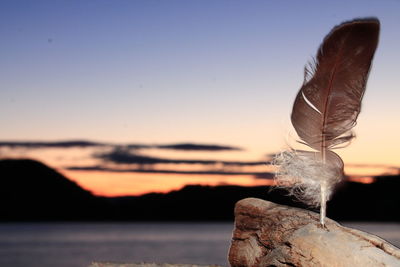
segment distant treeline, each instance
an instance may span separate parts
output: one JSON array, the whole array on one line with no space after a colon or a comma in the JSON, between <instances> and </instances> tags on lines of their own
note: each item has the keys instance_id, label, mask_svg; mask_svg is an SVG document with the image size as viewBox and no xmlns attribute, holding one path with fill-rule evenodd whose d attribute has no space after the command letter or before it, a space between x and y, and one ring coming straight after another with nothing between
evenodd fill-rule
<instances>
[{"instance_id":1,"label":"distant treeline","mask_svg":"<svg viewBox=\"0 0 400 267\"><path fill-rule=\"evenodd\" d=\"M107 198L95 196L83 189L54 170L37 161L29 160L0 160L0 175L1 179L0 192L0 221L155 221L233 221L234 204L242 198L253 197L269 200L281 204L305 208L303 205L286 195L286 192L279 189L271 190L266 186L249 187L233 186L187 186L180 190L165 194L153 193L140 196ZM400 206L400 195L397 191L400 187L400 176L390 176L386 177L377 177L376 182L371 184L363 184L351 182L343 183L338 189L332 200L328 204L328 217L341 221L345 220L358 221L400 221L400 213L396 212Z\"/></svg>"}]
</instances>

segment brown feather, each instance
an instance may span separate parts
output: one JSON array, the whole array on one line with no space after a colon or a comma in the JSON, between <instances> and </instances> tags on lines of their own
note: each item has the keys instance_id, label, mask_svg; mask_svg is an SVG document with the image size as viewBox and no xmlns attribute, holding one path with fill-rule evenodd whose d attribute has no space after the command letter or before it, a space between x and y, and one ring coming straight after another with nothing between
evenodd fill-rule
<instances>
[{"instance_id":1,"label":"brown feather","mask_svg":"<svg viewBox=\"0 0 400 267\"><path fill-rule=\"evenodd\" d=\"M292 124L301 139L312 148L323 153L323 151L351 139L352 135L342 136L353 128L360 110L361 102L365 89L371 64L378 42L379 29L380 25L378 19L363 19L344 23L336 27L327 35L319 49L312 77L306 79L295 100L291 117Z\"/></svg>"},{"instance_id":2,"label":"brown feather","mask_svg":"<svg viewBox=\"0 0 400 267\"><path fill-rule=\"evenodd\" d=\"M365 89L372 61L378 42L380 24L377 19L372 18L368 19L359 19L343 23L332 30L325 38L318 51L316 59L311 72L307 68L305 80L295 100L292 112L291 119L293 125L302 142L317 152L295 151L287 151L282 153L275 158L275 163L279 167L276 177L277 185L289 188L289 193L294 195L299 199L312 206L321 206L320 222L323 226L326 210L326 203L329 199L336 184L343 178L343 162L339 156L330 150L335 146L346 142L353 138L351 130L356 123Z\"/></svg>"}]
</instances>

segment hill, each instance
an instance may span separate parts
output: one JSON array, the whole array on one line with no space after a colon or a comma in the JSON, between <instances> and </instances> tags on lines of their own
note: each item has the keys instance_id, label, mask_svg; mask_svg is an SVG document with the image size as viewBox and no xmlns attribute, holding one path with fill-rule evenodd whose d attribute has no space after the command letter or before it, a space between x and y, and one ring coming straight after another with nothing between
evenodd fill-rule
<instances>
[{"instance_id":1,"label":"hill","mask_svg":"<svg viewBox=\"0 0 400 267\"><path fill-rule=\"evenodd\" d=\"M1 221L40 220L113 220L146 221L152 220L163 221L192 221L233 220L233 211L234 205L238 200L248 197L255 197L269 200L281 204L305 208L301 204L286 196L284 191L278 189L270 191L268 187L260 186L256 187L222 186L213 187L193 185L184 187L180 190L162 194L155 193L139 196L108 198L95 196L83 189L54 170L37 161L29 160L0 160L0 200L2 204L0 207ZM338 220L400 221L400 213L394 212L400 205L400 195L396 193L400 187L400 176L379 177L375 183L370 184L346 183L341 186L333 198L328 204L328 217Z\"/></svg>"},{"instance_id":2,"label":"hill","mask_svg":"<svg viewBox=\"0 0 400 267\"><path fill-rule=\"evenodd\" d=\"M94 196L89 192L81 188L75 183L67 179L61 174L41 163L37 161L26 159L21 160L0 160L0 203L1 201L0 211L2 220L65 220L86 219L96 218L98 209L104 204L103 200Z\"/></svg>"}]
</instances>

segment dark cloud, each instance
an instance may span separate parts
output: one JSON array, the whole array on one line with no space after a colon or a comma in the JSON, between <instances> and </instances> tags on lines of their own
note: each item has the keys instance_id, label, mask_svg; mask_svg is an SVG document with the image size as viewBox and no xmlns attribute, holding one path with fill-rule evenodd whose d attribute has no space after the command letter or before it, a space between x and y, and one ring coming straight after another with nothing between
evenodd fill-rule
<instances>
[{"instance_id":1,"label":"dark cloud","mask_svg":"<svg viewBox=\"0 0 400 267\"><path fill-rule=\"evenodd\" d=\"M225 146L213 144L206 144L184 143L162 145L132 144L116 144L108 143L94 142L82 140L74 140L72 141L49 142L45 141L43 142L21 141L6 141L0 142L0 147L8 147L31 148L58 148L81 147L92 147L113 146L117 148L122 147L132 149L157 148L160 149L166 149L186 151L228 151L241 150L243 149L231 146Z\"/></svg>"},{"instance_id":2,"label":"dark cloud","mask_svg":"<svg viewBox=\"0 0 400 267\"><path fill-rule=\"evenodd\" d=\"M194 164L198 163L203 164L214 164L214 161L194 160L177 160L160 158L156 157L146 156L131 152L130 150L124 149L116 149L108 153L95 154L95 157L102 159L106 161L121 164L147 164L170 163Z\"/></svg>"},{"instance_id":3,"label":"dark cloud","mask_svg":"<svg viewBox=\"0 0 400 267\"><path fill-rule=\"evenodd\" d=\"M152 148L156 147L154 145L138 144L129 144L125 145L115 145L115 148L119 148L136 149L141 149Z\"/></svg>"},{"instance_id":4,"label":"dark cloud","mask_svg":"<svg viewBox=\"0 0 400 267\"><path fill-rule=\"evenodd\" d=\"M235 172L219 170L192 171L170 170L145 169L141 168L133 169L121 169L111 168L99 166L88 166L84 167L80 166L79 167L75 166L72 166L64 168L68 170L87 171L102 171L107 172L130 173L151 173L174 174L186 174L190 175L194 174L199 175L252 175L256 177L265 175L264 179L267 179L266 176L267 173L251 172Z\"/></svg>"},{"instance_id":5,"label":"dark cloud","mask_svg":"<svg viewBox=\"0 0 400 267\"><path fill-rule=\"evenodd\" d=\"M276 174L268 172L264 172L262 173L258 173L254 175L254 178L259 179L273 179L275 175Z\"/></svg>"},{"instance_id":6,"label":"dark cloud","mask_svg":"<svg viewBox=\"0 0 400 267\"><path fill-rule=\"evenodd\" d=\"M13 147L34 148L50 148L55 147L59 148L80 147L90 147L107 146L111 144L102 143L87 141L78 140L76 141L71 141L49 142L0 142L0 147Z\"/></svg>"},{"instance_id":7,"label":"dark cloud","mask_svg":"<svg viewBox=\"0 0 400 267\"><path fill-rule=\"evenodd\" d=\"M237 147L227 146L208 144L201 144L187 143L183 143L181 144L162 145L158 145L157 148L164 149L184 150L187 151L224 151L241 150L243 149Z\"/></svg>"},{"instance_id":8,"label":"dark cloud","mask_svg":"<svg viewBox=\"0 0 400 267\"><path fill-rule=\"evenodd\" d=\"M248 161L250 162L242 161L231 161L209 160L202 160L180 159L169 159L156 157L146 156L141 154L135 153L127 149L123 149L119 148L107 153L97 154L94 156L101 159L105 161L120 164L147 164L147 165L163 163L164 164L201 164L205 165L216 164L222 164L228 166L251 166L264 165L267 163L263 161Z\"/></svg>"}]
</instances>

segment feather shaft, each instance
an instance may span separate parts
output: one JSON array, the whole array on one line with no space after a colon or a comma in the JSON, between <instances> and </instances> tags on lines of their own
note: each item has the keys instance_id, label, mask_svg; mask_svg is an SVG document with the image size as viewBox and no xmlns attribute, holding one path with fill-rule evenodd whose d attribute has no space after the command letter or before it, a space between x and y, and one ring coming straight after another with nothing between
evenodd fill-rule
<instances>
[{"instance_id":1,"label":"feather shaft","mask_svg":"<svg viewBox=\"0 0 400 267\"><path fill-rule=\"evenodd\" d=\"M321 183L321 199L320 216L320 221L321 225L323 225L325 224L326 210L326 200L327 202L326 193L326 185L323 184L325 183Z\"/></svg>"}]
</instances>

